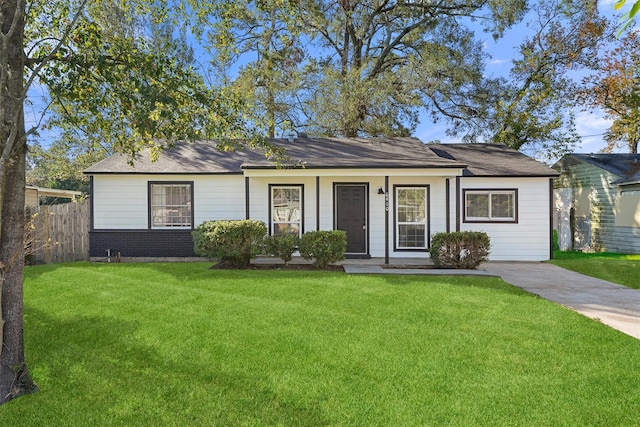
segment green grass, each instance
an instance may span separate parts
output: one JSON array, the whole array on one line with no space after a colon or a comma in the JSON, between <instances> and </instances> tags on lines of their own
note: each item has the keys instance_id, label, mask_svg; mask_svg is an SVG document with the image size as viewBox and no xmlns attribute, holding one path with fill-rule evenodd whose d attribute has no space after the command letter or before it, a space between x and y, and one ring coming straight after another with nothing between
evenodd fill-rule
<instances>
[{"instance_id":1,"label":"green grass","mask_svg":"<svg viewBox=\"0 0 640 427\"><path fill-rule=\"evenodd\" d=\"M640 289L640 255L629 255L613 253L598 253L564 252L554 251L554 259L548 262L567 269L622 285L635 289Z\"/></svg>"},{"instance_id":2,"label":"green grass","mask_svg":"<svg viewBox=\"0 0 640 427\"><path fill-rule=\"evenodd\" d=\"M28 364L42 391L10 402L0 408L1 424L14 426L159 425L301 425L457 425L637 425L640 408L640 341L513 287L494 277L368 276L325 272L208 270L208 264L76 264L30 267L25 272L25 336Z\"/></svg>"}]
</instances>

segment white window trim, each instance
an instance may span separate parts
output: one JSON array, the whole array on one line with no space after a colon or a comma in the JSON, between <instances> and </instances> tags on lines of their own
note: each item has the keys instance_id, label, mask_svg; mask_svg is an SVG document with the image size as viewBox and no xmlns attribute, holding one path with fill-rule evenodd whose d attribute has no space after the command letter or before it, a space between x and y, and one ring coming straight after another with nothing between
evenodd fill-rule
<instances>
[{"instance_id":1,"label":"white window trim","mask_svg":"<svg viewBox=\"0 0 640 427\"><path fill-rule=\"evenodd\" d=\"M517 208L518 200L517 189L493 189L489 190L483 189L464 189L464 222L517 222ZM489 217L473 217L467 215L467 196L470 194L480 194L488 196L488 207ZM500 195L502 194L511 195L513 208L512 216L508 217L493 217L491 200L493 195Z\"/></svg>"},{"instance_id":2,"label":"white window trim","mask_svg":"<svg viewBox=\"0 0 640 427\"><path fill-rule=\"evenodd\" d=\"M193 198L194 194L193 189L193 181L161 181L150 181L148 184L149 197L148 201L149 207L149 228L153 230L176 230L193 229L193 219L194 215L193 208L194 207ZM155 186L169 187L174 186L187 187L190 195L188 205L153 205L153 187ZM154 208L162 207L166 208L172 206L180 208L189 207L189 223L182 223L174 225L156 225L153 220L154 218Z\"/></svg>"},{"instance_id":3,"label":"white window trim","mask_svg":"<svg viewBox=\"0 0 640 427\"><path fill-rule=\"evenodd\" d=\"M294 185L270 185L269 187L270 195L269 193L270 225L270 235L275 235L276 224L298 224L299 236L301 238L303 231L303 213L304 209L303 202L304 186L299 184ZM298 221L276 221L274 213L274 191L282 189L294 189L299 191L299 204L300 202L299 211L300 209Z\"/></svg>"},{"instance_id":4,"label":"white window trim","mask_svg":"<svg viewBox=\"0 0 640 427\"><path fill-rule=\"evenodd\" d=\"M395 186L394 190L395 192L395 214L394 223L395 231L395 250L424 250L428 249L429 241L429 199L429 193L428 186L404 185L406 186ZM399 214L398 210L400 205L398 193L402 190L408 190L406 189L415 190L421 190L424 192L425 214L424 222L403 222L399 221ZM424 225L425 241L425 245L420 247L416 247L400 246L400 225Z\"/></svg>"}]
</instances>

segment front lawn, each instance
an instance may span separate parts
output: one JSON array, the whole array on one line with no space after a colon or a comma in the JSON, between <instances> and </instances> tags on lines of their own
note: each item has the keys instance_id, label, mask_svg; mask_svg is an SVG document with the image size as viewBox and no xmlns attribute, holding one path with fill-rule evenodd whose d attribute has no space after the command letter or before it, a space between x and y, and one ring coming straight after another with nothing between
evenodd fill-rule
<instances>
[{"instance_id":1,"label":"front lawn","mask_svg":"<svg viewBox=\"0 0 640 427\"><path fill-rule=\"evenodd\" d=\"M30 267L25 272L25 334L28 364L42 391L13 401L0 408L2 424L14 426L56 425L224 425L358 425L636 425L640 411L640 341L493 278L481 277L367 276L328 272L210 270L207 263L163 264L76 264Z\"/></svg>"},{"instance_id":2,"label":"front lawn","mask_svg":"<svg viewBox=\"0 0 640 427\"><path fill-rule=\"evenodd\" d=\"M594 253L572 252L564 252L554 251L554 259L549 262L558 266L587 275L605 280L635 289L640 289L640 255L629 255L613 253Z\"/></svg>"}]
</instances>

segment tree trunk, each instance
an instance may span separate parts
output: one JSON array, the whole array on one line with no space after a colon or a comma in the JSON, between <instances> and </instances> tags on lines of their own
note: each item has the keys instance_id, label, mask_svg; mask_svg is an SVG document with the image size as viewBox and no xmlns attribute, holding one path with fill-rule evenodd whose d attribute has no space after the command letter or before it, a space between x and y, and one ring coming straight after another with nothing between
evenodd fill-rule
<instances>
[{"instance_id":1,"label":"tree trunk","mask_svg":"<svg viewBox=\"0 0 640 427\"><path fill-rule=\"evenodd\" d=\"M0 259L4 266L0 275L2 320L4 321L2 339L2 351L0 355L0 404L10 400L21 395L37 391L37 387L31 378L26 365L23 336L23 296L24 232L25 156L24 130L23 130L6 176L3 198L2 220L0 240Z\"/></svg>"},{"instance_id":2,"label":"tree trunk","mask_svg":"<svg viewBox=\"0 0 640 427\"><path fill-rule=\"evenodd\" d=\"M26 138L24 126L23 102L24 48L23 44L24 22L24 2L19 0L2 0L0 4L2 10L0 26L2 33L0 37L0 104L0 191L0 210L2 220L0 226L0 283L2 344L0 348L0 404L24 394L36 391L37 387L31 378L26 365L23 338L23 297L25 172Z\"/></svg>"}]
</instances>

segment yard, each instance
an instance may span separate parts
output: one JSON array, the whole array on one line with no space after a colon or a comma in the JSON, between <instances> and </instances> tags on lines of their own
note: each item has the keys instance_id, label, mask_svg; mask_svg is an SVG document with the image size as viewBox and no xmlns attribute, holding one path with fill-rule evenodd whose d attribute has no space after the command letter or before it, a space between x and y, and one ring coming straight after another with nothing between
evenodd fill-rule
<instances>
[{"instance_id":1,"label":"yard","mask_svg":"<svg viewBox=\"0 0 640 427\"><path fill-rule=\"evenodd\" d=\"M41 391L0 406L0 417L4 425L359 425L634 425L640 412L640 341L513 287L494 277L352 276L334 272L210 270L207 263L161 264L74 264L28 267L25 274L25 335L28 363Z\"/></svg>"},{"instance_id":2,"label":"yard","mask_svg":"<svg viewBox=\"0 0 640 427\"><path fill-rule=\"evenodd\" d=\"M616 283L635 289L640 289L640 255L629 255L614 253L595 253L571 252L562 252L554 251L554 258L550 262L561 267L591 276Z\"/></svg>"}]
</instances>

